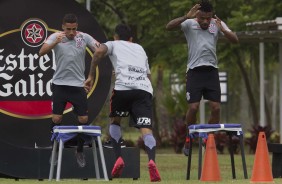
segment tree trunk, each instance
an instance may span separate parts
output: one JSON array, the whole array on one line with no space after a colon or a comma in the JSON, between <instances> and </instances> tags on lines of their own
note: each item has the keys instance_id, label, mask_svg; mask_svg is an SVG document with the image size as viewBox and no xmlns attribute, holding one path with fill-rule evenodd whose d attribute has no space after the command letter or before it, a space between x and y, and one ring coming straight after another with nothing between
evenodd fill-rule
<instances>
[{"instance_id":1,"label":"tree trunk","mask_svg":"<svg viewBox=\"0 0 282 184\"><path fill-rule=\"evenodd\" d=\"M235 54L237 58L236 63L237 63L240 70L242 74L243 79L245 83L246 88L250 103L253 118L253 122L256 126L259 122L258 114L257 110L253 93L251 88L250 81L248 77L246 69L244 67L243 62L244 58L238 50L235 50L236 54Z\"/></svg>"},{"instance_id":2,"label":"tree trunk","mask_svg":"<svg viewBox=\"0 0 282 184\"><path fill-rule=\"evenodd\" d=\"M161 104L159 102L160 100L163 87L163 71L162 67L159 66L157 72L157 78L156 89L154 93L155 93L153 100L153 115L154 125L153 132L156 139L157 143L161 144L161 140L159 128L159 124L160 124L158 116L159 113L157 109L160 109L159 105Z\"/></svg>"}]
</instances>

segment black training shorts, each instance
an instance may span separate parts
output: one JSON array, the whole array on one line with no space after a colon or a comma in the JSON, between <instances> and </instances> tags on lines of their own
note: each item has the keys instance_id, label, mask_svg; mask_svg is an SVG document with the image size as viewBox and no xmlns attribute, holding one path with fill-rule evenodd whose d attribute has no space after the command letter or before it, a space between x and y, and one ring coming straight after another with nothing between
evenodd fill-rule
<instances>
[{"instance_id":1,"label":"black training shorts","mask_svg":"<svg viewBox=\"0 0 282 184\"><path fill-rule=\"evenodd\" d=\"M86 116L88 115L87 96L87 95L83 87L66 86L62 85L58 85L52 84L52 93L53 91L52 100L52 110L53 114L55 114L62 115L67 103L68 102L72 104L74 112L79 116Z\"/></svg>"},{"instance_id":2,"label":"black training shorts","mask_svg":"<svg viewBox=\"0 0 282 184\"><path fill-rule=\"evenodd\" d=\"M111 98L111 102L110 106L111 110L109 117L127 117L130 115L134 123L134 126L138 128L152 128L152 96L150 93L143 90L113 90Z\"/></svg>"},{"instance_id":3,"label":"black training shorts","mask_svg":"<svg viewBox=\"0 0 282 184\"><path fill-rule=\"evenodd\" d=\"M193 69L189 69L187 73L186 84L186 98L189 104L190 103L199 102L202 98L203 95L204 99L209 100L215 102L220 102L221 98L220 82L219 79L218 69L211 66L201 66Z\"/></svg>"}]
</instances>

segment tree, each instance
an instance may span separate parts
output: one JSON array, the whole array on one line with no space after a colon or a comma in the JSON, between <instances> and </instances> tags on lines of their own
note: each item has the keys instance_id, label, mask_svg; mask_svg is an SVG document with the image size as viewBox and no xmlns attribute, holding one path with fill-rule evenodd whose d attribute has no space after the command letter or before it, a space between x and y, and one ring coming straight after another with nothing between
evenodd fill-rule
<instances>
[{"instance_id":1,"label":"tree","mask_svg":"<svg viewBox=\"0 0 282 184\"><path fill-rule=\"evenodd\" d=\"M169 32L165 31L165 25L172 19L184 15L198 1L166 0L109 0L105 1L101 0L96 0L92 2L92 13L98 20L109 40L112 39L113 30L116 24L122 22L131 26L134 32L134 41L141 44L145 49L148 55L153 77L153 83L155 94L155 100L156 123L161 127L166 126L171 123L171 117L182 116L179 114L185 114L187 105L184 92L180 92L172 98L170 87L170 76L176 74L184 84L187 58L187 47L185 39L181 31ZM258 123L258 103L257 99L259 94L258 87L258 76L255 71L255 67L258 61L258 49L256 44L249 44L243 43L237 46L231 46L223 41L218 46L218 54L220 70L227 70L230 74L231 78L228 82L230 94L233 100L231 101L232 105L229 111L236 112L240 109L239 100L242 89L238 88L238 81L243 81L245 86L250 106L251 118L252 123ZM245 23L256 21L273 19L279 16L282 8L282 1L278 0L238 0L234 1L226 0L211 0L214 6L216 15L228 24L232 30L238 32L251 29ZM265 44L267 52L266 62L266 68L268 72L266 76L269 80L270 75L273 71L277 72L277 49L274 43ZM231 113L230 119L236 121L239 116L235 113ZM266 96L271 96L269 89ZM269 100L265 105L269 107ZM270 124L270 117L267 123ZM249 107L245 107L247 112ZM164 115L169 113L169 117Z\"/></svg>"}]
</instances>

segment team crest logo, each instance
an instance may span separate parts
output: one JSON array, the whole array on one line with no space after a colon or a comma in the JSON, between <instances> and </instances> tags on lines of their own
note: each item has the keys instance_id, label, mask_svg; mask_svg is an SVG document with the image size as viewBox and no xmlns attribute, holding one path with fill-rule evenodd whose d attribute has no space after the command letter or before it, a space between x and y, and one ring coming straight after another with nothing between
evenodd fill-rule
<instances>
[{"instance_id":1,"label":"team crest logo","mask_svg":"<svg viewBox=\"0 0 282 184\"><path fill-rule=\"evenodd\" d=\"M30 19L23 23L23 24L21 27L21 37L24 43L29 46L32 47L38 47L42 45L47 37L47 29L45 25L46 25L42 20L36 19Z\"/></svg>"},{"instance_id":2,"label":"team crest logo","mask_svg":"<svg viewBox=\"0 0 282 184\"><path fill-rule=\"evenodd\" d=\"M76 42L76 46L77 48L81 48L83 45L83 40L82 36L76 36L75 40Z\"/></svg>"},{"instance_id":3,"label":"team crest logo","mask_svg":"<svg viewBox=\"0 0 282 184\"><path fill-rule=\"evenodd\" d=\"M215 33L217 29L216 25L214 24L210 24L208 29L209 29L210 34L211 33Z\"/></svg>"}]
</instances>

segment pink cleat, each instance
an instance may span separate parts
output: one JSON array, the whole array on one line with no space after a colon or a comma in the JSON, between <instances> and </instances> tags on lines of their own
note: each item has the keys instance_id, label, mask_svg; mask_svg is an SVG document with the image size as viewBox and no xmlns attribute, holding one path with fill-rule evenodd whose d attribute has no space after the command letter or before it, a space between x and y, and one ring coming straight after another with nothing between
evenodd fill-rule
<instances>
[{"instance_id":1,"label":"pink cleat","mask_svg":"<svg viewBox=\"0 0 282 184\"><path fill-rule=\"evenodd\" d=\"M161 180L158 170L154 161L152 160L150 160L148 164L149 171L150 177L151 182L157 182L161 181Z\"/></svg>"},{"instance_id":2,"label":"pink cleat","mask_svg":"<svg viewBox=\"0 0 282 184\"><path fill-rule=\"evenodd\" d=\"M119 157L116 161L113 168L111 173L113 178L117 178L121 176L123 169L125 165L123 160L122 157Z\"/></svg>"}]
</instances>

